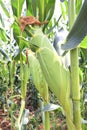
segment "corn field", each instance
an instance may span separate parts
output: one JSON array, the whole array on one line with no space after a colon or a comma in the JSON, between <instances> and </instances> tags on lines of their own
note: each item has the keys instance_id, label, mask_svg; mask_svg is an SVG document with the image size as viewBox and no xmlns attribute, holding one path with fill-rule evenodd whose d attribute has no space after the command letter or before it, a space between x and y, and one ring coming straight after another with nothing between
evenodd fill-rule
<instances>
[{"instance_id":1,"label":"corn field","mask_svg":"<svg viewBox=\"0 0 87 130\"><path fill-rule=\"evenodd\" d=\"M0 130L87 130L87 35L87 0L10 0L6 1L4 0L0 0L0 64Z\"/></svg>"}]
</instances>

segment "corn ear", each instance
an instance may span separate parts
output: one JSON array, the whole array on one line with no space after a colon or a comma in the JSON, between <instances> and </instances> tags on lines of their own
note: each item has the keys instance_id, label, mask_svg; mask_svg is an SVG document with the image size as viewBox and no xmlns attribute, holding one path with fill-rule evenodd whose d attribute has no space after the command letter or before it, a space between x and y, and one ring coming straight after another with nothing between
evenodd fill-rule
<instances>
[{"instance_id":1,"label":"corn ear","mask_svg":"<svg viewBox=\"0 0 87 130\"><path fill-rule=\"evenodd\" d=\"M48 102L48 86L46 81L43 75L40 64L39 63L39 62L35 56L32 52L29 52L28 57L30 68L30 72L32 76L33 82L35 85L40 94L46 103Z\"/></svg>"},{"instance_id":2,"label":"corn ear","mask_svg":"<svg viewBox=\"0 0 87 130\"><path fill-rule=\"evenodd\" d=\"M41 28L37 29L36 29L32 38L31 39L30 44L31 42L30 46L32 51L36 51L38 48L43 47L47 47L52 50L54 51L54 49L47 36L43 34L42 30L41 29Z\"/></svg>"},{"instance_id":3,"label":"corn ear","mask_svg":"<svg viewBox=\"0 0 87 130\"><path fill-rule=\"evenodd\" d=\"M51 89L55 94L61 102L62 104L66 103L63 101L68 99L66 98L69 98L70 94L69 85L70 87L69 81L70 83L70 79L69 76L70 78L69 71L66 69L65 69L61 62L61 61L57 54L50 50L51 49L46 48L42 48L38 50L37 53L38 58L41 65L42 70L48 84Z\"/></svg>"},{"instance_id":4,"label":"corn ear","mask_svg":"<svg viewBox=\"0 0 87 130\"><path fill-rule=\"evenodd\" d=\"M51 49L44 47L46 48L41 48L35 53L37 53L37 57L40 63L42 70L42 71L47 82L50 89L55 95L58 99L60 103L65 111L67 121L69 124L69 129L71 130L75 130L74 123L73 125L72 118L72 110L70 98L70 75L69 70L64 67L61 61L60 57L58 57L57 53L54 51L49 50Z\"/></svg>"},{"instance_id":5,"label":"corn ear","mask_svg":"<svg viewBox=\"0 0 87 130\"><path fill-rule=\"evenodd\" d=\"M72 106L70 96L70 75L69 70L64 67L61 61L61 59L57 54L55 50L49 40L46 35L44 35L40 29L37 29L37 30L32 38L30 42L31 42L31 50L35 52L36 52L37 56L37 60L38 59L44 76L50 89L55 95L57 97L65 112L66 118L67 123L68 127L69 130L76 130L74 125L73 122L72 117L73 119L72 114L73 116L72 111Z\"/></svg>"}]
</instances>

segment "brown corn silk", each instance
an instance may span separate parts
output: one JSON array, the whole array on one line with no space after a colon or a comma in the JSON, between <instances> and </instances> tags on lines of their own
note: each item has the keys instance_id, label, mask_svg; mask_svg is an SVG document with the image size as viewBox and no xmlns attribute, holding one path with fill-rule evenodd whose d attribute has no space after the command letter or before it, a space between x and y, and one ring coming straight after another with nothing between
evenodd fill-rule
<instances>
[{"instance_id":1,"label":"brown corn silk","mask_svg":"<svg viewBox=\"0 0 87 130\"><path fill-rule=\"evenodd\" d=\"M20 17L19 19L19 23L21 31L23 32L26 26L29 25L35 25L40 26L44 24L47 24L49 22L47 21L39 22L41 21L37 20L39 19L32 16L28 16L26 17Z\"/></svg>"}]
</instances>

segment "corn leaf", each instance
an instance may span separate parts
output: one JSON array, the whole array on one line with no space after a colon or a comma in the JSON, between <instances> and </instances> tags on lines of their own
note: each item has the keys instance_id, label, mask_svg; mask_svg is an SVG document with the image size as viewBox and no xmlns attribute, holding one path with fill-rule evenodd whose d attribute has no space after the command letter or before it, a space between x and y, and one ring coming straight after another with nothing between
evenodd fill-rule
<instances>
[{"instance_id":1,"label":"corn leaf","mask_svg":"<svg viewBox=\"0 0 87 130\"><path fill-rule=\"evenodd\" d=\"M4 21L0 12L0 21L3 27L5 27Z\"/></svg>"},{"instance_id":2,"label":"corn leaf","mask_svg":"<svg viewBox=\"0 0 87 130\"><path fill-rule=\"evenodd\" d=\"M20 34L21 36L21 31L19 26L17 22L14 22L12 26L13 30L14 38L16 41L16 42L19 46L20 50L22 50L26 47L28 47L28 44L27 39L25 42L24 36L25 38L27 34L24 32L23 32L21 37ZM20 39L21 39L21 40L20 41Z\"/></svg>"},{"instance_id":3,"label":"corn leaf","mask_svg":"<svg viewBox=\"0 0 87 130\"><path fill-rule=\"evenodd\" d=\"M38 2L39 15L38 16L40 20L40 21L44 21L45 18L44 17L45 10L46 0L37 0Z\"/></svg>"},{"instance_id":4,"label":"corn leaf","mask_svg":"<svg viewBox=\"0 0 87 130\"><path fill-rule=\"evenodd\" d=\"M32 0L26 0L27 12L27 16L33 15L32 4ZM34 15L35 17L35 14Z\"/></svg>"},{"instance_id":5,"label":"corn leaf","mask_svg":"<svg viewBox=\"0 0 87 130\"><path fill-rule=\"evenodd\" d=\"M67 43L63 45L62 48L64 50L70 50L76 48L81 42L85 37L87 34L87 0L85 0L79 14L70 32L67 37L65 43Z\"/></svg>"},{"instance_id":6,"label":"corn leaf","mask_svg":"<svg viewBox=\"0 0 87 130\"><path fill-rule=\"evenodd\" d=\"M52 17L54 12L55 6L55 4L56 0L49 0L47 4L45 5L44 10L45 10L44 15L44 21L45 19L50 21L50 20Z\"/></svg>"},{"instance_id":7,"label":"corn leaf","mask_svg":"<svg viewBox=\"0 0 87 130\"><path fill-rule=\"evenodd\" d=\"M82 48L85 48L86 50L87 46L87 35L82 41L79 46Z\"/></svg>"},{"instance_id":8,"label":"corn leaf","mask_svg":"<svg viewBox=\"0 0 87 130\"><path fill-rule=\"evenodd\" d=\"M21 16L23 4L24 4L24 0L11 0L11 4L13 12L14 15L19 18Z\"/></svg>"},{"instance_id":9,"label":"corn leaf","mask_svg":"<svg viewBox=\"0 0 87 130\"><path fill-rule=\"evenodd\" d=\"M60 105L57 105L49 103L44 107L42 108L41 112L53 111L54 110L59 109L63 110L62 109Z\"/></svg>"},{"instance_id":10,"label":"corn leaf","mask_svg":"<svg viewBox=\"0 0 87 130\"><path fill-rule=\"evenodd\" d=\"M64 1L63 3L60 3L60 6L62 13L63 18L66 20L68 12L68 1Z\"/></svg>"},{"instance_id":11,"label":"corn leaf","mask_svg":"<svg viewBox=\"0 0 87 130\"><path fill-rule=\"evenodd\" d=\"M87 49L81 48L81 52L83 57L84 57L84 61L86 61L87 59Z\"/></svg>"},{"instance_id":12,"label":"corn leaf","mask_svg":"<svg viewBox=\"0 0 87 130\"><path fill-rule=\"evenodd\" d=\"M38 2L40 1L36 0L32 0L32 12L34 16L39 18L38 15L39 8L38 5L39 3Z\"/></svg>"},{"instance_id":13,"label":"corn leaf","mask_svg":"<svg viewBox=\"0 0 87 130\"><path fill-rule=\"evenodd\" d=\"M47 102L48 100L48 86L43 74L38 60L32 52L31 51L28 55L29 62L30 68L30 72L32 76L33 82L35 86L44 100L45 101Z\"/></svg>"},{"instance_id":14,"label":"corn leaf","mask_svg":"<svg viewBox=\"0 0 87 130\"><path fill-rule=\"evenodd\" d=\"M18 61L16 62L20 61L20 54L22 57L22 59L25 63L26 61L26 55L22 52L19 50L21 49L17 50L14 54L14 57L13 57L15 61Z\"/></svg>"},{"instance_id":15,"label":"corn leaf","mask_svg":"<svg viewBox=\"0 0 87 130\"><path fill-rule=\"evenodd\" d=\"M76 13L78 14L82 5L82 0L77 0L75 1L76 7Z\"/></svg>"},{"instance_id":16,"label":"corn leaf","mask_svg":"<svg viewBox=\"0 0 87 130\"><path fill-rule=\"evenodd\" d=\"M5 5L2 1L3 0L0 0L0 4L4 12L8 18L10 18L10 14L7 9Z\"/></svg>"},{"instance_id":17,"label":"corn leaf","mask_svg":"<svg viewBox=\"0 0 87 130\"><path fill-rule=\"evenodd\" d=\"M19 37L21 33L20 28L16 22L14 22L12 26L13 30L14 38L19 45Z\"/></svg>"},{"instance_id":18,"label":"corn leaf","mask_svg":"<svg viewBox=\"0 0 87 130\"><path fill-rule=\"evenodd\" d=\"M0 40L4 41L5 42L8 40L6 35L6 31L5 33L4 29L0 28Z\"/></svg>"},{"instance_id":19,"label":"corn leaf","mask_svg":"<svg viewBox=\"0 0 87 130\"><path fill-rule=\"evenodd\" d=\"M31 1L27 0L26 0L27 6L27 13L28 15L32 15L39 18L40 21L49 20L50 20L53 15L54 11L55 4L55 0L29 0Z\"/></svg>"}]
</instances>

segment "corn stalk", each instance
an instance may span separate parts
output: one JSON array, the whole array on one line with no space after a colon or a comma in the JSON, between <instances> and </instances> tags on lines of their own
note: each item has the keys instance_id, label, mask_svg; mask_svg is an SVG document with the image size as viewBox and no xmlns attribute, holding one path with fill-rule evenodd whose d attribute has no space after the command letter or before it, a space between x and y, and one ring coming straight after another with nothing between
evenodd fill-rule
<instances>
[{"instance_id":1,"label":"corn stalk","mask_svg":"<svg viewBox=\"0 0 87 130\"><path fill-rule=\"evenodd\" d=\"M30 70L28 66L29 65L25 63L23 64L22 56L20 59L21 61L21 63L20 68L21 66L20 71L21 85L21 99L22 97L21 102L21 106L19 116L17 122L18 127L17 125L18 129L19 130L21 130L22 124L21 126L21 121L22 117L25 107L25 102L27 87L27 85L30 74Z\"/></svg>"},{"instance_id":2,"label":"corn stalk","mask_svg":"<svg viewBox=\"0 0 87 130\"><path fill-rule=\"evenodd\" d=\"M73 105L73 122L75 125L76 129L77 129L81 130L81 122L80 107L80 93L79 78L79 69L78 65L79 67L78 56L78 48L74 48L76 49L72 49L70 52L71 67L71 93ZM70 30L74 22L75 18L75 0L69 0L69 24Z\"/></svg>"}]
</instances>

